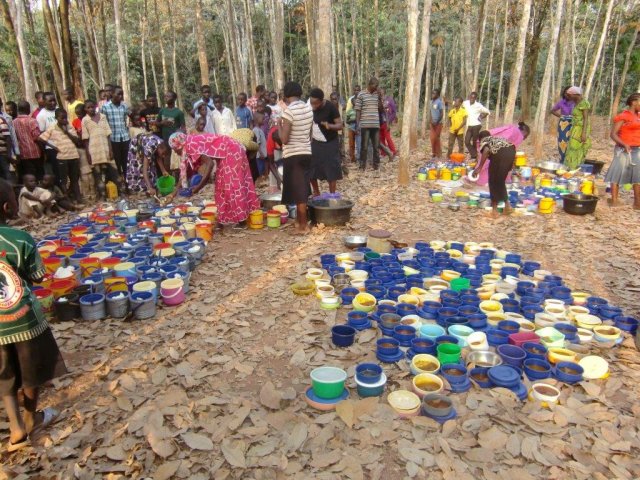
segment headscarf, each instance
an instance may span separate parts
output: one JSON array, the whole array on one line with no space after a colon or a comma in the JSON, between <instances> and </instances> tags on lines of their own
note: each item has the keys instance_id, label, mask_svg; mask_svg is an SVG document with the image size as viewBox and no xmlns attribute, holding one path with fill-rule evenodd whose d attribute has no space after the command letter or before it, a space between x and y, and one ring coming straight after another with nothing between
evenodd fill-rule
<instances>
[{"instance_id":1,"label":"headscarf","mask_svg":"<svg viewBox=\"0 0 640 480\"><path fill-rule=\"evenodd\" d=\"M244 147L246 151L259 151L259 145L254 140L255 136L252 130L247 128L243 128L234 130L229 136L239 143Z\"/></svg>"},{"instance_id":2,"label":"headscarf","mask_svg":"<svg viewBox=\"0 0 640 480\"><path fill-rule=\"evenodd\" d=\"M580 87L576 86L571 86L566 92L567 94L574 95L582 95L582 90Z\"/></svg>"},{"instance_id":3,"label":"headscarf","mask_svg":"<svg viewBox=\"0 0 640 480\"><path fill-rule=\"evenodd\" d=\"M168 138L168 143L171 149L175 151L182 150L186 142L187 136L185 133L179 132L175 132Z\"/></svg>"},{"instance_id":4,"label":"headscarf","mask_svg":"<svg viewBox=\"0 0 640 480\"><path fill-rule=\"evenodd\" d=\"M488 146L490 154L495 154L503 148L513 147L514 145L510 142L503 138L495 136L488 136L483 139L480 144L480 151Z\"/></svg>"}]
</instances>

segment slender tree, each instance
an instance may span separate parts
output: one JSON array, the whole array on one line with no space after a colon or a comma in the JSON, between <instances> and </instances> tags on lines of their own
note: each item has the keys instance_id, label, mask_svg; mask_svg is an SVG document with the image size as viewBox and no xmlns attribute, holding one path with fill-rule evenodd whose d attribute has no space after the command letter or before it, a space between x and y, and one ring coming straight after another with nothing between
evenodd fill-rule
<instances>
[{"instance_id":1,"label":"slender tree","mask_svg":"<svg viewBox=\"0 0 640 480\"><path fill-rule=\"evenodd\" d=\"M19 54L23 89L24 97L30 101L34 98L35 88L35 80L31 64L31 56L28 49L23 31L23 14L24 8L23 0L8 0L8 10L15 30L16 46Z\"/></svg>"},{"instance_id":2,"label":"slender tree","mask_svg":"<svg viewBox=\"0 0 640 480\"><path fill-rule=\"evenodd\" d=\"M407 14L408 18L407 27L407 41L405 71L406 82L404 96L404 112L411 112L413 107L412 104L416 99L412 98L414 90L413 81L408 80L416 77L416 54L418 11L418 0L407 0ZM405 118L402 123L401 140L401 147L399 163L399 173L398 180L400 185L408 185L409 180L410 135L413 123Z\"/></svg>"},{"instance_id":3,"label":"slender tree","mask_svg":"<svg viewBox=\"0 0 640 480\"><path fill-rule=\"evenodd\" d=\"M613 7L615 3L615 0L609 0L607 8L597 49L587 76L585 89L584 90L584 97L589 98L593 84L593 82L607 36Z\"/></svg>"},{"instance_id":4,"label":"slender tree","mask_svg":"<svg viewBox=\"0 0 640 480\"><path fill-rule=\"evenodd\" d=\"M521 11L522 15L519 28L516 56L511 72L509 92L505 107L505 111L503 120L505 124L513 122L516 101L524 57L527 30L529 23L532 0L520 0Z\"/></svg>"},{"instance_id":5,"label":"slender tree","mask_svg":"<svg viewBox=\"0 0 640 480\"><path fill-rule=\"evenodd\" d=\"M196 40L198 52L198 56L200 71L200 79L201 85L209 84L209 69L206 49L205 30L203 25L202 12L202 0L195 0L195 18Z\"/></svg>"}]
</instances>

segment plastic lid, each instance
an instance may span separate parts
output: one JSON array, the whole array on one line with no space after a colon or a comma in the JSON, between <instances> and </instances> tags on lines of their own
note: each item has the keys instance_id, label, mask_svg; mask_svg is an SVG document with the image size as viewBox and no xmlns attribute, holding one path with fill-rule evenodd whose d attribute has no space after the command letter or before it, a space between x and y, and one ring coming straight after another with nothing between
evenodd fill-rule
<instances>
[{"instance_id":1,"label":"plastic lid","mask_svg":"<svg viewBox=\"0 0 640 480\"><path fill-rule=\"evenodd\" d=\"M368 234L370 237L384 239L389 238L391 237L391 233L387 231L379 229L377 230L370 230Z\"/></svg>"},{"instance_id":2,"label":"plastic lid","mask_svg":"<svg viewBox=\"0 0 640 480\"><path fill-rule=\"evenodd\" d=\"M499 385L512 385L516 384L521 380L516 370L508 366L501 366L490 367L487 373L491 381Z\"/></svg>"}]
</instances>

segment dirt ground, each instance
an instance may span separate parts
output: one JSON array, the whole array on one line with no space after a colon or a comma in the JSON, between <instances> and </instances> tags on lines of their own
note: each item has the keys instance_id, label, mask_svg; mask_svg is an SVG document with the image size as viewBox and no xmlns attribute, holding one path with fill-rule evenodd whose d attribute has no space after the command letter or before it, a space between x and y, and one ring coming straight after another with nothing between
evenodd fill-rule
<instances>
[{"instance_id":1,"label":"dirt ground","mask_svg":"<svg viewBox=\"0 0 640 480\"><path fill-rule=\"evenodd\" d=\"M127 478L252 479L309 478L390 479L403 478L490 479L569 478L584 479L639 478L640 360L630 337L614 349L585 348L610 360L610 378L562 387L561 403L548 410L532 402L520 403L507 391L474 389L464 394L450 394L459 417L442 426L427 418L400 419L390 410L385 397L359 401L352 379L355 364L374 359L376 331L360 332L353 347L338 349L331 344L330 326L345 321L346 310L324 313L314 298L293 296L288 287L325 253L343 252L342 237L380 227L391 231L399 241L432 240L487 241L536 261L563 278L570 287L607 298L630 315L639 316L640 214L627 205L612 211L602 199L594 216L576 217L559 212L549 216L511 217L493 221L477 210L453 212L429 202L428 184L413 180L418 167L425 161L426 151L423 147L411 160L412 180L408 188L396 186L397 166L385 160L379 173L353 171L339 186L345 197L355 202L350 226L343 228L317 228L305 238L289 237L287 228L277 231L234 230L212 241L204 261L193 274L187 303L171 308L160 308L155 319L125 323L113 320L56 324L52 326L70 371L43 394L42 404L62 410L60 421L34 440L34 447L12 455L3 454L0 478ZM342 366L350 375L351 399L338 414L319 412L308 407L302 398L312 369L322 365ZM383 366L389 379L386 391L411 388L411 376L405 362ZM601 125L595 131L592 158L609 160L612 148ZM39 237L55 225L40 225L29 230ZM548 138L547 152L554 155L553 137ZM0 423L5 443L8 425Z\"/></svg>"}]
</instances>

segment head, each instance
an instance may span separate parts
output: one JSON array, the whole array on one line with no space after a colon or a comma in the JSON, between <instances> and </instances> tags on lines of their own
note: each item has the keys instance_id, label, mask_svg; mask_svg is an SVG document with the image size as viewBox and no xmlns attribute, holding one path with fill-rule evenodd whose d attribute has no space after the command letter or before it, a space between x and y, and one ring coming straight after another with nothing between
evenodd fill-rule
<instances>
[{"instance_id":1,"label":"head","mask_svg":"<svg viewBox=\"0 0 640 480\"><path fill-rule=\"evenodd\" d=\"M206 103L202 103L198 106L197 111L201 119L202 116L203 118L204 116L205 120L208 112L208 108Z\"/></svg>"},{"instance_id":2,"label":"head","mask_svg":"<svg viewBox=\"0 0 640 480\"><path fill-rule=\"evenodd\" d=\"M116 87L112 84L105 84L104 88L105 94L107 100L112 99L114 91Z\"/></svg>"},{"instance_id":3,"label":"head","mask_svg":"<svg viewBox=\"0 0 640 480\"><path fill-rule=\"evenodd\" d=\"M169 147L173 150L178 154L181 155L185 144L186 143L187 135L181 132L176 132L169 137L168 141Z\"/></svg>"},{"instance_id":4,"label":"head","mask_svg":"<svg viewBox=\"0 0 640 480\"><path fill-rule=\"evenodd\" d=\"M491 136L491 133L487 130L483 130L479 132L478 137L481 142L484 138Z\"/></svg>"},{"instance_id":5,"label":"head","mask_svg":"<svg viewBox=\"0 0 640 480\"><path fill-rule=\"evenodd\" d=\"M310 104L313 110L315 111L319 109L323 106L324 102L324 92L319 88L313 88L310 93Z\"/></svg>"},{"instance_id":6,"label":"head","mask_svg":"<svg viewBox=\"0 0 640 480\"><path fill-rule=\"evenodd\" d=\"M368 83L367 89L369 93L373 93L377 91L379 86L379 82L377 78L375 77L371 77Z\"/></svg>"},{"instance_id":7,"label":"head","mask_svg":"<svg viewBox=\"0 0 640 480\"><path fill-rule=\"evenodd\" d=\"M45 188L49 188L55 185L56 181L56 176L52 174L45 174L43 178L42 183L42 187Z\"/></svg>"},{"instance_id":8,"label":"head","mask_svg":"<svg viewBox=\"0 0 640 480\"><path fill-rule=\"evenodd\" d=\"M573 86L566 90L566 95L570 101L577 103L582 99L582 93L583 93L581 88L577 86Z\"/></svg>"},{"instance_id":9,"label":"head","mask_svg":"<svg viewBox=\"0 0 640 480\"><path fill-rule=\"evenodd\" d=\"M45 92L44 95L44 104L46 109L52 111L56 109L57 103L55 95L53 92Z\"/></svg>"},{"instance_id":10,"label":"head","mask_svg":"<svg viewBox=\"0 0 640 480\"><path fill-rule=\"evenodd\" d=\"M58 125L63 127L68 125L68 118L66 110L62 108L57 108L55 111L55 117Z\"/></svg>"},{"instance_id":11,"label":"head","mask_svg":"<svg viewBox=\"0 0 640 480\"><path fill-rule=\"evenodd\" d=\"M339 105L339 98L337 92L336 93L335 91L330 94L330 100L337 108Z\"/></svg>"},{"instance_id":12,"label":"head","mask_svg":"<svg viewBox=\"0 0 640 480\"><path fill-rule=\"evenodd\" d=\"M23 183L27 190L32 191L36 188L37 184L37 181L35 176L30 174L27 174L23 176Z\"/></svg>"},{"instance_id":13,"label":"head","mask_svg":"<svg viewBox=\"0 0 640 480\"><path fill-rule=\"evenodd\" d=\"M44 92L42 91L36 91L34 97L35 95L35 99L39 108L44 108L45 103L44 102Z\"/></svg>"},{"instance_id":14,"label":"head","mask_svg":"<svg viewBox=\"0 0 640 480\"><path fill-rule=\"evenodd\" d=\"M353 90L353 94L356 95L358 95L361 91L361 86L359 85L355 85Z\"/></svg>"},{"instance_id":15,"label":"head","mask_svg":"<svg viewBox=\"0 0 640 480\"><path fill-rule=\"evenodd\" d=\"M440 97L440 90L438 89L434 89L432 92L432 100L434 100Z\"/></svg>"},{"instance_id":16,"label":"head","mask_svg":"<svg viewBox=\"0 0 640 480\"><path fill-rule=\"evenodd\" d=\"M265 113L265 108L266 106L265 102L263 98L259 98L256 105L256 111L260 113Z\"/></svg>"},{"instance_id":17,"label":"head","mask_svg":"<svg viewBox=\"0 0 640 480\"><path fill-rule=\"evenodd\" d=\"M71 102L75 101L75 96L74 92L72 88L67 88L63 90L63 96L66 101L70 103L73 103Z\"/></svg>"},{"instance_id":18,"label":"head","mask_svg":"<svg viewBox=\"0 0 640 480\"><path fill-rule=\"evenodd\" d=\"M92 117L96 115L96 102L90 99L86 100L84 105L85 107L85 113L90 117Z\"/></svg>"},{"instance_id":19,"label":"head","mask_svg":"<svg viewBox=\"0 0 640 480\"><path fill-rule=\"evenodd\" d=\"M147 108L157 108L158 104L157 98L155 94L151 94L147 96L146 103Z\"/></svg>"},{"instance_id":20,"label":"head","mask_svg":"<svg viewBox=\"0 0 640 480\"><path fill-rule=\"evenodd\" d=\"M202 115L200 116L199 116L195 123L195 127L196 131L201 133L205 131L204 130L206 126L206 116Z\"/></svg>"},{"instance_id":21,"label":"head","mask_svg":"<svg viewBox=\"0 0 640 480\"><path fill-rule=\"evenodd\" d=\"M82 119L85 115L85 105L81 103L81 104L76 105L74 112L77 118L78 118Z\"/></svg>"},{"instance_id":22,"label":"head","mask_svg":"<svg viewBox=\"0 0 640 480\"><path fill-rule=\"evenodd\" d=\"M217 110L222 111L224 107L223 106L223 99L221 95L216 95L214 97L213 96L214 106Z\"/></svg>"},{"instance_id":23,"label":"head","mask_svg":"<svg viewBox=\"0 0 640 480\"><path fill-rule=\"evenodd\" d=\"M477 92L473 91L475 92L471 92L468 98L470 103L472 104L476 102L477 100Z\"/></svg>"},{"instance_id":24,"label":"head","mask_svg":"<svg viewBox=\"0 0 640 480\"><path fill-rule=\"evenodd\" d=\"M256 97L260 98L263 97L266 92L266 87L263 85L258 85L255 89L255 93Z\"/></svg>"},{"instance_id":25,"label":"head","mask_svg":"<svg viewBox=\"0 0 640 480\"><path fill-rule=\"evenodd\" d=\"M626 101L626 105L628 106L630 111L636 112L640 111L640 93L638 92L637 92L632 94L628 97Z\"/></svg>"},{"instance_id":26,"label":"head","mask_svg":"<svg viewBox=\"0 0 640 480\"><path fill-rule=\"evenodd\" d=\"M108 93L106 90L102 89L100 91L99 89L98 98L100 100L104 100L104 101L108 100Z\"/></svg>"},{"instance_id":27,"label":"head","mask_svg":"<svg viewBox=\"0 0 640 480\"><path fill-rule=\"evenodd\" d=\"M247 99L247 94L243 92L242 92L237 95L237 103L239 107L243 107L246 105Z\"/></svg>"},{"instance_id":28,"label":"head","mask_svg":"<svg viewBox=\"0 0 640 480\"><path fill-rule=\"evenodd\" d=\"M270 105L274 105L276 104L278 100L278 96L276 92L275 91L271 91L269 94L269 103Z\"/></svg>"},{"instance_id":29,"label":"head","mask_svg":"<svg viewBox=\"0 0 640 480\"><path fill-rule=\"evenodd\" d=\"M208 102L211 97L211 89L209 85L202 85L201 88L201 98L206 102Z\"/></svg>"},{"instance_id":30,"label":"head","mask_svg":"<svg viewBox=\"0 0 640 480\"><path fill-rule=\"evenodd\" d=\"M518 125L518 127L522 134L525 141L530 134L530 128L527 124L523 122L519 122Z\"/></svg>"},{"instance_id":31,"label":"head","mask_svg":"<svg viewBox=\"0 0 640 480\"><path fill-rule=\"evenodd\" d=\"M17 108L18 114L23 115L29 115L31 112L31 107L28 101L23 100L18 102Z\"/></svg>"},{"instance_id":32,"label":"head","mask_svg":"<svg viewBox=\"0 0 640 480\"><path fill-rule=\"evenodd\" d=\"M123 98L123 90L120 86L116 86L114 87L113 88L113 92L111 98L112 103L116 105L118 105L122 102Z\"/></svg>"},{"instance_id":33,"label":"head","mask_svg":"<svg viewBox=\"0 0 640 480\"><path fill-rule=\"evenodd\" d=\"M12 118L16 118L18 114L17 111L17 106L16 102L12 101L8 101L6 104L5 110L7 114L11 116Z\"/></svg>"},{"instance_id":34,"label":"head","mask_svg":"<svg viewBox=\"0 0 640 480\"><path fill-rule=\"evenodd\" d=\"M293 81L288 81L284 86L283 90L284 100L287 105L293 101L302 97L302 89L301 85L297 82Z\"/></svg>"},{"instance_id":35,"label":"head","mask_svg":"<svg viewBox=\"0 0 640 480\"><path fill-rule=\"evenodd\" d=\"M567 101L570 101L570 99L568 95L567 96L567 91L571 88L570 84L569 86L564 86L561 91L561 98Z\"/></svg>"},{"instance_id":36,"label":"head","mask_svg":"<svg viewBox=\"0 0 640 480\"><path fill-rule=\"evenodd\" d=\"M454 103L454 107L456 108L460 108L463 102L463 101L462 97L458 97L460 96L456 97L455 96Z\"/></svg>"},{"instance_id":37,"label":"head","mask_svg":"<svg viewBox=\"0 0 640 480\"><path fill-rule=\"evenodd\" d=\"M167 91L164 96L165 102L168 106L174 106L177 100L177 94L173 91Z\"/></svg>"},{"instance_id":38,"label":"head","mask_svg":"<svg viewBox=\"0 0 640 480\"><path fill-rule=\"evenodd\" d=\"M263 125L266 118L264 111L262 112L256 111L253 116L254 124L255 126L260 127Z\"/></svg>"},{"instance_id":39,"label":"head","mask_svg":"<svg viewBox=\"0 0 640 480\"><path fill-rule=\"evenodd\" d=\"M7 219L13 218L18 213L18 206L14 192L11 184L4 179L0 179L0 222L5 223ZM33 178L34 183L33 188L35 188L35 177L32 175L28 175Z\"/></svg>"},{"instance_id":40,"label":"head","mask_svg":"<svg viewBox=\"0 0 640 480\"><path fill-rule=\"evenodd\" d=\"M140 113L137 109L131 113L129 117L132 125L135 127L140 127L142 126L142 122Z\"/></svg>"}]
</instances>

